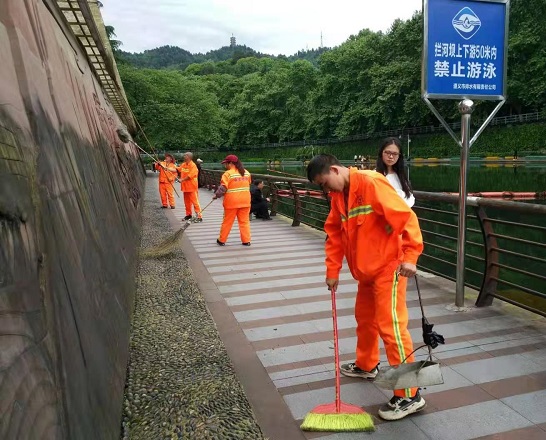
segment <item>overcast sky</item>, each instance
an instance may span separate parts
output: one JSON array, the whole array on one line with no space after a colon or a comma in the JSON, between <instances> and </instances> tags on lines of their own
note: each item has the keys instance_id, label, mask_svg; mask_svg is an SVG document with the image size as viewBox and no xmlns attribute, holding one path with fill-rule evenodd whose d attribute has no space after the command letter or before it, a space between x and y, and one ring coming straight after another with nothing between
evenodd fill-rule
<instances>
[{"instance_id":1,"label":"overcast sky","mask_svg":"<svg viewBox=\"0 0 546 440\"><path fill-rule=\"evenodd\" d=\"M302 49L310 49L320 47L322 31L323 46L333 47L341 44L350 36L365 28L386 31L396 18L409 19L415 10L421 10L422 0L230 0L100 0L103 4L102 13L105 24L114 26L118 39L123 42L122 49L129 52L138 52L166 45L178 46L193 53L203 53L228 45L232 33L236 38L238 44L245 45L263 53L291 55Z\"/></svg>"}]
</instances>

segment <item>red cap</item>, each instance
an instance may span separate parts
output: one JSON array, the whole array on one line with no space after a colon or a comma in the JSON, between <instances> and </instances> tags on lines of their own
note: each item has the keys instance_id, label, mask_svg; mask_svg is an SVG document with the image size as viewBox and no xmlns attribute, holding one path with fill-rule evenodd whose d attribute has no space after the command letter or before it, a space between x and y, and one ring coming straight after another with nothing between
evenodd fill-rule
<instances>
[{"instance_id":1,"label":"red cap","mask_svg":"<svg viewBox=\"0 0 546 440\"><path fill-rule=\"evenodd\" d=\"M221 163L223 164L228 162L235 163L239 161L238 157L235 155L228 155Z\"/></svg>"}]
</instances>

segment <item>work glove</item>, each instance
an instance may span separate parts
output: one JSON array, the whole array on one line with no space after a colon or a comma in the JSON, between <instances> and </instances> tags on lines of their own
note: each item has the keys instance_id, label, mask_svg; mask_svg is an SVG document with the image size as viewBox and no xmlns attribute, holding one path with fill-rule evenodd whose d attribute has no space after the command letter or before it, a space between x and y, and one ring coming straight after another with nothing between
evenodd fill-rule
<instances>
[{"instance_id":1,"label":"work glove","mask_svg":"<svg viewBox=\"0 0 546 440\"><path fill-rule=\"evenodd\" d=\"M434 349L440 344L445 344L445 340L443 336L432 330L435 324L430 324L424 316L422 319L423 339L424 343Z\"/></svg>"}]
</instances>

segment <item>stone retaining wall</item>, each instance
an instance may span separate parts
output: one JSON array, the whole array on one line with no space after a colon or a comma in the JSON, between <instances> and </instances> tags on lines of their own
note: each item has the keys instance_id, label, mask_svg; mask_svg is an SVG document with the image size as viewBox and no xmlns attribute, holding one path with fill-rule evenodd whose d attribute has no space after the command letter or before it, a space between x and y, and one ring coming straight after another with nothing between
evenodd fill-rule
<instances>
[{"instance_id":1,"label":"stone retaining wall","mask_svg":"<svg viewBox=\"0 0 546 440\"><path fill-rule=\"evenodd\" d=\"M0 7L0 439L111 439L119 436L131 317L134 302L135 278L140 227L141 197L144 175L135 146L118 141L115 130L123 126L93 74L83 50L51 0L2 0Z\"/></svg>"}]
</instances>

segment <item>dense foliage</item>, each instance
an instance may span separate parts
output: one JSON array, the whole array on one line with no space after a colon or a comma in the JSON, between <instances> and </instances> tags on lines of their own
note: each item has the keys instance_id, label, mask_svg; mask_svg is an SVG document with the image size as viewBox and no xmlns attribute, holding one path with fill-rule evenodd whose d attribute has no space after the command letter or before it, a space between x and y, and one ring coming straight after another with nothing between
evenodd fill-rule
<instances>
[{"instance_id":1,"label":"dense foliage","mask_svg":"<svg viewBox=\"0 0 546 440\"><path fill-rule=\"evenodd\" d=\"M195 63L228 61L235 61L241 58L250 57L254 57L259 58L267 56L258 52L244 45L238 45L234 47L225 46L219 49L207 52L206 54L193 54L179 47L167 45L140 53L132 53L121 51L118 52L118 58L136 67L160 69L165 68L179 69L183 70L191 64Z\"/></svg>"},{"instance_id":2,"label":"dense foliage","mask_svg":"<svg viewBox=\"0 0 546 440\"><path fill-rule=\"evenodd\" d=\"M245 46L227 47L204 54L194 55L178 47L166 46L139 54L116 53L121 62L120 72L131 106L151 141L159 148L237 149L260 144L330 138L343 138L351 135L439 124L421 99L422 14L417 12L410 20L396 20L387 33L375 32L365 29L336 48L301 51L290 57L273 57L260 54ZM509 99L498 115L510 115L546 110L546 2L542 0L511 0L508 87ZM531 145L530 150L544 148L543 138L523 139L500 135L495 137L499 143L485 147L490 152L512 150L520 143ZM436 102L446 119L456 121L459 115L454 101ZM495 103L479 102L472 118L483 120L490 112ZM415 137L411 147L419 148L449 137ZM440 150L440 155L456 155L455 144ZM529 133L543 133L542 127Z\"/></svg>"}]
</instances>

